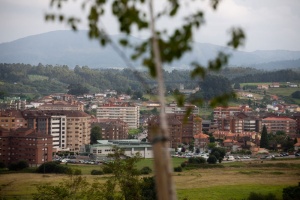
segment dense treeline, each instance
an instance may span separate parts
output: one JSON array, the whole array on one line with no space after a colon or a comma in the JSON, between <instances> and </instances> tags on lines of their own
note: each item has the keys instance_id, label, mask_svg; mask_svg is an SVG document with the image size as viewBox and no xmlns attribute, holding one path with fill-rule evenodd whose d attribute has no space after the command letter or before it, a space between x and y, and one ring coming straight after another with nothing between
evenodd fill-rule
<instances>
[{"instance_id":1,"label":"dense treeline","mask_svg":"<svg viewBox=\"0 0 300 200\"><path fill-rule=\"evenodd\" d=\"M260 82L287 82L300 80L300 72L294 70L288 69L286 70L282 70L270 72L265 72L257 74L250 74L232 79L232 82L237 83L241 83Z\"/></svg>"},{"instance_id":2,"label":"dense treeline","mask_svg":"<svg viewBox=\"0 0 300 200\"><path fill-rule=\"evenodd\" d=\"M142 93L150 93L155 91L156 83L152 78L150 78L147 71L137 71L129 69L93 69L86 66L77 66L72 70L67 65L59 66L46 65L38 64L36 67L28 64L12 64L0 63L0 92L8 94L15 93L31 93L43 95L58 92L69 92L90 93L102 92L107 89L112 89L120 93L136 94L138 97ZM190 79L190 70L182 70L164 71L164 75L166 84L167 92L171 93L178 89L180 84L184 84L184 88L192 89L200 85L201 91L195 96L201 96L205 99L209 99L214 96L219 95L225 92L231 92L231 83L254 82L275 82L300 80L300 72L292 70L283 70L272 72L267 72L258 70L251 68L244 68L240 67L232 68L227 67L221 70L219 74L213 73L207 76L204 81L197 79Z\"/></svg>"},{"instance_id":3,"label":"dense treeline","mask_svg":"<svg viewBox=\"0 0 300 200\"><path fill-rule=\"evenodd\" d=\"M77 66L73 69L69 69L69 67L65 65L61 66L43 65L41 64L34 66L27 64L8 64L2 63L0 66L0 80L3 84L0 84L0 90L9 93L34 93L48 94L54 92L67 92L73 84L83 86L83 88L87 88L90 93L101 92L107 89L113 89L120 93L130 91L142 92L151 91L156 84L154 80L148 76L148 72L144 71L139 72L129 69L125 69L121 70L117 69L92 69L86 66L81 67ZM195 87L199 84L197 80L190 80L190 71L182 71L174 70L171 72L164 71L168 90L173 90L179 87L179 83L184 83L185 87Z\"/></svg>"}]
</instances>

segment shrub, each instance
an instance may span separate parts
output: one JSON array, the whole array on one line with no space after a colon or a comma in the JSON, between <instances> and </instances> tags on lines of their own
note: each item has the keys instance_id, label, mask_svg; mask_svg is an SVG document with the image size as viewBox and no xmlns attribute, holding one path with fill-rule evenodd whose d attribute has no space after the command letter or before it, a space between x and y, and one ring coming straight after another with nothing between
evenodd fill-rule
<instances>
[{"instance_id":1,"label":"shrub","mask_svg":"<svg viewBox=\"0 0 300 200\"><path fill-rule=\"evenodd\" d=\"M214 155L217 159L218 160L221 156L219 151L215 151L210 155Z\"/></svg>"},{"instance_id":2,"label":"shrub","mask_svg":"<svg viewBox=\"0 0 300 200\"><path fill-rule=\"evenodd\" d=\"M0 169L5 168L6 168L6 166L4 162L0 162Z\"/></svg>"},{"instance_id":3,"label":"shrub","mask_svg":"<svg viewBox=\"0 0 300 200\"><path fill-rule=\"evenodd\" d=\"M258 193L252 192L248 195L250 196L246 199L249 200L275 200L277 199L275 195L271 193L269 193L266 195L265 195Z\"/></svg>"},{"instance_id":4,"label":"shrub","mask_svg":"<svg viewBox=\"0 0 300 200\"><path fill-rule=\"evenodd\" d=\"M103 170L103 173L108 174L109 174L113 173L112 169L107 166L104 166L102 170Z\"/></svg>"},{"instance_id":5,"label":"shrub","mask_svg":"<svg viewBox=\"0 0 300 200\"><path fill-rule=\"evenodd\" d=\"M8 169L12 171L18 171L29 167L28 163L25 161L20 161L16 163L13 163L9 164Z\"/></svg>"},{"instance_id":6,"label":"shrub","mask_svg":"<svg viewBox=\"0 0 300 200\"><path fill-rule=\"evenodd\" d=\"M73 175L82 175L82 173L80 169L76 169L73 171Z\"/></svg>"},{"instance_id":7,"label":"shrub","mask_svg":"<svg viewBox=\"0 0 300 200\"><path fill-rule=\"evenodd\" d=\"M141 195L143 200L154 200L158 199L157 197L155 185L155 178L153 177L144 177L141 182Z\"/></svg>"},{"instance_id":8,"label":"shrub","mask_svg":"<svg viewBox=\"0 0 300 200\"><path fill-rule=\"evenodd\" d=\"M188 163L195 164L201 164L206 163L206 159L202 157L191 157L190 159L189 157Z\"/></svg>"},{"instance_id":9,"label":"shrub","mask_svg":"<svg viewBox=\"0 0 300 200\"><path fill-rule=\"evenodd\" d=\"M141 174L149 174L153 171L152 170L150 167L146 166L147 167L143 167L140 171Z\"/></svg>"},{"instance_id":10,"label":"shrub","mask_svg":"<svg viewBox=\"0 0 300 200\"><path fill-rule=\"evenodd\" d=\"M66 166L60 165L59 162L51 161L52 162L48 162L44 163L37 168L37 173L53 173L66 174L70 174L70 168L69 168Z\"/></svg>"},{"instance_id":11,"label":"shrub","mask_svg":"<svg viewBox=\"0 0 300 200\"><path fill-rule=\"evenodd\" d=\"M183 168L187 166L188 165L184 162L182 163L181 164L182 169Z\"/></svg>"},{"instance_id":12,"label":"shrub","mask_svg":"<svg viewBox=\"0 0 300 200\"><path fill-rule=\"evenodd\" d=\"M207 160L208 163L211 164L216 164L217 160L217 159L214 155L210 155L208 159Z\"/></svg>"},{"instance_id":13,"label":"shrub","mask_svg":"<svg viewBox=\"0 0 300 200\"><path fill-rule=\"evenodd\" d=\"M175 172L182 172L182 167L180 166L176 167L174 169Z\"/></svg>"},{"instance_id":14,"label":"shrub","mask_svg":"<svg viewBox=\"0 0 300 200\"><path fill-rule=\"evenodd\" d=\"M299 199L300 195L300 181L298 186L292 186L284 188L283 189L283 200L295 200Z\"/></svg>"},{"instance_id":15,"label":"shrub","mask_svg":"<svg viewBox=\"0 0 300 200\"><path fill-rule=\"evenodd\" d=\"M224 166L222 165L217 164L213 165L209 164L188 164L185 168L186 170L197 169L204 169L219 168L224 168Z\"/></svg>"},{"instance_id":16,"label":"shrub","mask_svg":"<svg viewBox=\"0 0 300 200\"><path fill-rule=\"evenodd\" d=\"M103 175L104 174L102 170L92 170L91 173L91 175Z\"/></svg>"}]
</instances>

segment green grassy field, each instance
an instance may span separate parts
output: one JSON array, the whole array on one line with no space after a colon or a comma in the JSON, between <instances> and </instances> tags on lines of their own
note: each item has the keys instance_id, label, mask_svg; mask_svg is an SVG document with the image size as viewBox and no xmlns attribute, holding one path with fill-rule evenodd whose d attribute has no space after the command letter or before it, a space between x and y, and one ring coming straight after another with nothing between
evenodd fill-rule
<instances>
[{"instance_id":1,"label":"green grassy field","mask_svg":"<svg viewBox=\"0 0 300 200\"><path fill-rule=\"evenodd\" d=\"M296 186L300 180L300 159L278 160L269 161L255 161L239 162L223 163L224 168L219 169L203 169L185 170L182 172L174 172L173 179L175 183L178 199L198 200L199 199L217 200L222 199L227 200L238 200L245 199L252 192L258 192L264 194L271 192L276 195L278 199L282 199L282 189L288 186ZM69 177L65 175L53 174L19 173L2 173L0 176L0 198L11 199L32 199L31 195L36 192L36 186L43 183L54 185ZM96 178L100 183L104 183L110 175L93 176L89 174L92 169L100 169L100 166L94 165L67 165L71 167L81 169L88 182L92 183ZM139 169L145 166L152 167L153 159L142 159L137 166ZM172 158L173 166L178 166L187 159L181 158Z\"/></svg>"},{"instance_id":2,"label":"green grassy field","mask_svg":"<svg viewBox=\"0 0 300 200\"><path fill-rule=\"evenodd\" d=\"M282 96L290 96L293 92L298 91L300 91L300 88L271 88L266 92L269 94L277 95Z\"/></svg>"},{"instance_id":3,"label":"green grassy field","mask_svg":"<svg viewBox=\"0 0 300 200\"><path fill-rule=\"evenodd\" d=\"M38 75L28 75L28 76L31 81L42 80L47 80L50 79L46 76Z\"/></svg>"}]
</instances>

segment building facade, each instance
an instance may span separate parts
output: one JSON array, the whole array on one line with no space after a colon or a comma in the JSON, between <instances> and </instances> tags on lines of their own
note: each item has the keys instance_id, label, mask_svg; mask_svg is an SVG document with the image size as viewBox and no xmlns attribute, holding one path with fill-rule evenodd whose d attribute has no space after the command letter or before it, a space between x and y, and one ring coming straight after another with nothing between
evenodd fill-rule
<instances>
[{"instance_id":1,"label":"building facade","mask_svg":"<svg viewBox=\"0 0 300 200\"><path fill-rule=\"evenodd\" d=\"M9 110L5 110L1 111L0 109L0 127L5 129L9 129L26 128L27 126L27 122L22 115L22 112L19 110L15 110L7 109Z\"/></svg>"},{"instance_id":2,"label":"building facade","mask_svg":"<svg viewBox=\"0 0 300 200\"><path fill-rule=\"evenodd\" d=\"M67 151L78 152L81 145L88 144L90 143L90 127L91 119L90 115L86 114L85 112L79 111L55 110L47 110L43 111L39 110L27 110L23 112L24 119L26 119L30 128L37 129L39 131L43 131L47 134L53 136L53 143L54 151Z\"/></svg>"},{"instance_id":3,"label":"building facade","mask_svg":"<svg viewBox=\"0 0 300 200\"><path fill-rule=\"evenodd\" d=\"M269 117L262 119L262 126L266 126L268 134L269 133L275 133L278 131L282 131L286 133L287 134L295 134L297 129L297 124L296 120L286 117Z\"/></svg>"},{"instance_id":4,"label":"building facade","mask_svg":"<svg viewBox=\"0 0 300 200\"><path fill-rule=\"evenodd\" d=\"M115 104L117 103L112 103L108 104L105 104L97 108L97 118L102 119L118 119L122 120L127 123L129 128L137 129L139 126L140 111L140 107L127 103Z\"/></svg>"},{"instance_id":5,"label":"building facade","mask_svg":"<svg viewBox=\"0 0 300 200\"><path fill-rule=\"evenodd\" d=\"M199 113L199 108L197 106L190 104L185 104L183 107L179 107L178 108L177 103L172 103L168 105L165 108L165 113L170 114L185 114L189 109L191 110L191 114L198 115Z\"/></svg>"},{"instance_id":6,"label":"building facade","mask_svg":"<svg viewBox=\"0 0 300 200\"><path fill-rule=\"evenodd\" d=\"M101 138L104 140L114 140L127 139L128 137L128 131L129 129L127 123L119 119L93 119L91 127L99 126L101 129Z\"/></svg>"},{"instance_id":7,"label":"building facade","mask_svg":"<svg viewBox=\"0 0 300 200\"><path fill-rule=\"evenodd\" d=\"M173 148L177 148L179 144L185 143L189 143L193 141L194 139L194 135L199 134L197 133L202 132L202 120L199 116L195 115L190 115L189 117L185 118L185 114L167 114L167 119L170 136L169 143L170 141L170 147ZM148 122L148 138L150 141L157 135L157 131L159 131L160 121L159 116L153 116Z\"/></svg>"},{"instance_id":8,"label":"building facade","mask_svg":"<svg viewBox=\"0 0 300 200\"><path fill-rule=\"evenodd\" d=\"M114 151L115 147L117 147L124 150L124 154L129 157L133 157L134 156L138 153L142 158L153 158L153 156L152 145L149 143L141 142L138 140L98 140L99 144L90 145L89 147L89 151L90 155L92 155L95 160L106 160L108 155L108 154L112 154Z\"/></svg>"},{"instance_id":9,"label":"building facade","mask_svg":"<svg viewBox=\"0 0 300 200\"><path fill-rule=\"evenodd\" d=\"M0 129L0 160L8 166L9 164L17 162L23 160L27 162L31 166L39 166L45 162L52 161L52 136L38 131L34 129L26 128L21 128L13 130Z\"/></svg>"}]
</instances>

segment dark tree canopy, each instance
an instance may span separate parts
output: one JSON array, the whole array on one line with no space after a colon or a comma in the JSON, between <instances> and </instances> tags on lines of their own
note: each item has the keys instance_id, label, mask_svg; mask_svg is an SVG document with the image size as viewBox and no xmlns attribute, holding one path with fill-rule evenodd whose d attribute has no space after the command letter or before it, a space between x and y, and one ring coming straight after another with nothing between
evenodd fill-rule
<instances>
[{"instance_id":1,"label":"dark tree canopy","mask_svg":"<svg viewBox=\"0 0 300 200\"><path fill-rule=\"evenodd\" d=\"M300 99L300 91L296 91L291 94L292 98Z\"/></svg>"},{"instance_id":2,"label":"dark tree canopy","mask_svg":"<svg viewBox=\"0 0 300 200\"><path fill-rule=\"evenodd\" d=\"M90 140L90 144L96 144L97 142L97 140L101 140L102 138L101 131L101 127L99 126L94 126L91 130Z\"/></svg>"},{"instance_id":3,"label":"dark tree canopy","mask_svg":"<svg viewBox=\"0 0 300 200\"><path fill-rule=\"evenodd\" d=\"M79 95L88 94L89 92L88 88L84 86L81 84L71 84L70 86L69 84L68 90L69 88L68 94L77 95Z\"/></svg>"},{"instance_id":4,"label":"dark tree canopy","mask_svg":"<svg viewBox=\"0 0 300 200\"><path fill-rule=\"evenodd\" d=\"M266 126L264 124L261 136L260 145L261 148L268 148L269 146L268 135Z\"/></svg>"}]
</instances>

